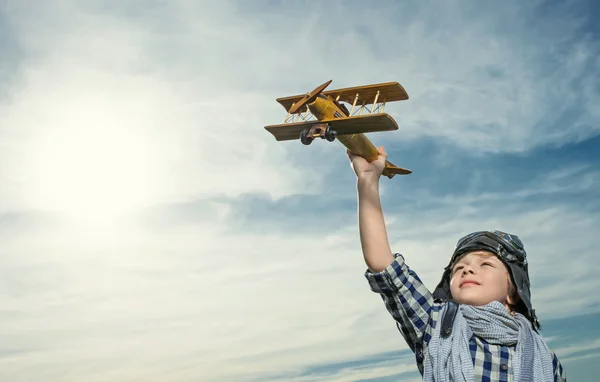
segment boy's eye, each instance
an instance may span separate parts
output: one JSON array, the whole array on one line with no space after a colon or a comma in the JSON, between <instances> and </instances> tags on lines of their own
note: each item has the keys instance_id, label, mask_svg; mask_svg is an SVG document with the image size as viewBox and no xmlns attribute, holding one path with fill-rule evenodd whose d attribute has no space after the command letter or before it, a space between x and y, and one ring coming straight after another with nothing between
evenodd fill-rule
<instances>
[{"instance_id":1,"label":"boy's eye","mask_svg":"<svg viewBox=\"0 0 600 382\"><path fill-rule=\"evenodd\" d=\"M493 265L489 262L485 262L481 264L483 265L487 265L491 266Z\"/></svg>"},{"instance_id":2,"label":"boy's eye","mask_svg":"<svg viewBox=\"0 0 600 382\"><path fill-rule=\"evenodd\" d=\"M454 273L455 273L463 268L462 266L459 266L454 269Z\"/></svg>"}]
</instances>

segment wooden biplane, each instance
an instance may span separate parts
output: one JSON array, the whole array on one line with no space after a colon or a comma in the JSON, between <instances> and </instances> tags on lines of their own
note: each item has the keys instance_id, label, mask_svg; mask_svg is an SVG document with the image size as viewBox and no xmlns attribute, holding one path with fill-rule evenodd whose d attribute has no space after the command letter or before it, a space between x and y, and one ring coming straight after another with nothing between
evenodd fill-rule
<instances>
[{"instance_id":1,"label":"wooden biplane","mask_svg":"<svg viewBox=\"0 0 600 382\"><path fill-rule=\"evenodd\" d=\"M388 114L383 112L386 102L408 100L408 95L404 88L397 82L393 82L323 91L332 81L332 79L306 94L280 98L276 99L288 112L283 124L264 126L278 141L292 140L299 139L305 145L311 144L315 138L321 138L331 142L337 139L352 153L362 157L370 162L378 158L378 153L377 149L364 133L397 130L398 126L393 118ZM386 166L382 174L391 179L397 174L410 174L412 171L395 165L386 160ZM342 102L351 105L350 111Z\"/></svg>"}]
</instances>

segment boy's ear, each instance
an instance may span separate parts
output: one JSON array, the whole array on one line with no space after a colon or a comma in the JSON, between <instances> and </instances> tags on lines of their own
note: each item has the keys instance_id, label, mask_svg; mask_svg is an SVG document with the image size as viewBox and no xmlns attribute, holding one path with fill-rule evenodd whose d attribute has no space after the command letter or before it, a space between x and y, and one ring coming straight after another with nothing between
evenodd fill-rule
<instances>
[{"instance_id":1,"label":"boy's ear","mask_svg":"<svg viewBox=\"0 0 600 382\"><path fill-rule=\"evenodd\" d=\"M518 299L517 291L512 282L510 274L507 273L508 288L507 299L507 303L512 306L515 306L517 302L516 300Z\"/></svg>"},{"instance_id":2,"label":"boy's ear","mask_svg":"<svg viewBox=\"0 0 600 382\"><path fill-rule=\"evenodd\" d=\"M514 302L513 299L511 295L509 294L507 297L507 303L512 306L516 305L515 304L515 300Z\"/></svg>"}]
</instances>

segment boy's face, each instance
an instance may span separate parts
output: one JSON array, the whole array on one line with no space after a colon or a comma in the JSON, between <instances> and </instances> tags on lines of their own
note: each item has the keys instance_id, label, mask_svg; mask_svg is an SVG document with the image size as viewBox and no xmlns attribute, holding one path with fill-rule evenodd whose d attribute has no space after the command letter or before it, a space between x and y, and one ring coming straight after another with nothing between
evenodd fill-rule
<instances>
[{"instance_id":1,"label":"boy's face","mask_svg":"<svg viewBox=\"0 0 600 382\"><path fill-rule=\"evenodd\" d=\"M452 269L450 284L450 288L453 299L458 303L479 306L487 304L493 301L498 301L504 304L511 302L508 295L510 278L508 271L504 263L493 254L486 251L476 251L468 253L457 260Z\"/></svg>"}]
</instances>

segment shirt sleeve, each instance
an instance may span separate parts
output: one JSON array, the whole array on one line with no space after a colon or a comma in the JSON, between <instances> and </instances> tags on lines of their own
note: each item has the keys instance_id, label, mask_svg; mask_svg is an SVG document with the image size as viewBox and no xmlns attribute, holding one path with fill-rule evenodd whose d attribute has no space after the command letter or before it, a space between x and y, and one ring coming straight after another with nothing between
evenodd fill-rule
<instances>
[{"instance_id":1,"label":"shirt sleeve","mask_svg":"<svg viewBox=\"0 0 600 382\"><path fill-rule=\"evenodd\" d=\"M397 323L398 328L413 352L418 344L422 343L429 320L434 300L431 293L420 280L416 273L407 266L401 254L395 254L393 262L381 272L366 271L365 275L373 292L380 294L388 311Z\"/></svg>"},{"instance_id":2,"label":"shirt sleeve","mask_svg":"<svg viewBox=\"0 0 600 382\"><path fill-rule=\"evenodd\" d=\"M557 356L553 353L554 378L554 382L567 382L566 373L559 360Z\"/></svg>"}]
</instances>

